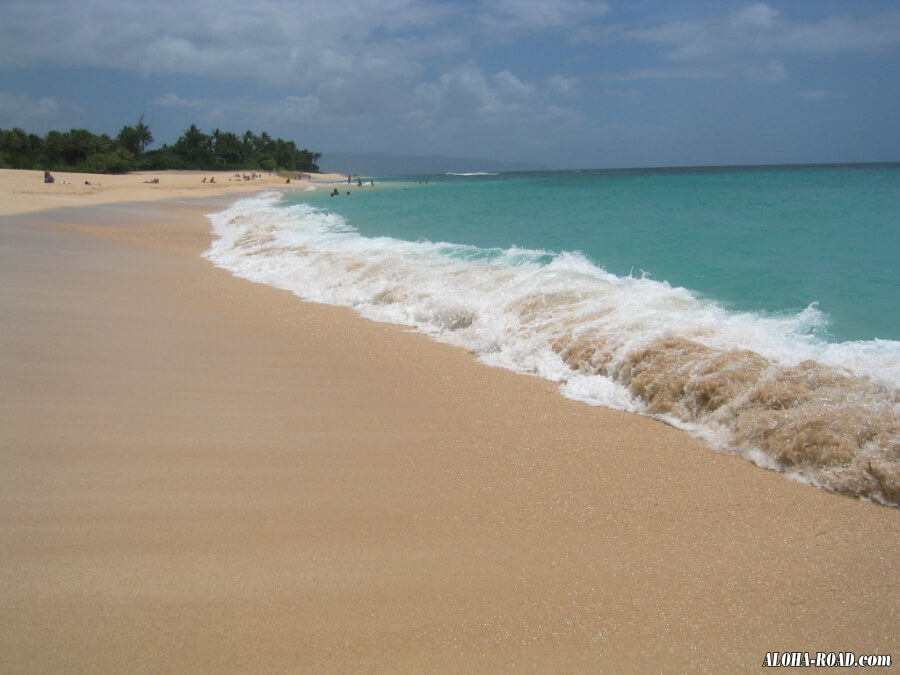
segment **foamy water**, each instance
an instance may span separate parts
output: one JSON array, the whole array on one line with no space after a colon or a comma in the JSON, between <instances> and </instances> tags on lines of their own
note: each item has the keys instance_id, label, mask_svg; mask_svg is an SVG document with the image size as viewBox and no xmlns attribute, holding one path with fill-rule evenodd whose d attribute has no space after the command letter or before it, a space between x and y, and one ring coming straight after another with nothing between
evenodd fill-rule
<instances>
[{"instance_id":1,"label":"foamy water","mask_svg":"<svg viewBox=\"0 0 900 675\"><path fill-rule=\"evenodd\" d=\"M351 307L367 318L409 326L440 340L469 350L485 363L559 382L561 393L569 398L652 416L694 433L719 450L737 453L755 463L822 487L894 505L900 505L900 342L885 340L831 343L816 337L816 328L827 320L814 304L797 313L774 316L728 310L685 289L639 276L617 276L601 269L580 253L521 249L490 249L458 244L363 236L340 216L309 204L281 205L279 194L241 200L223 212L210 215L216 239L205 257L238 276L291 291L309 301Z\"/></svg>"}]
</instances>

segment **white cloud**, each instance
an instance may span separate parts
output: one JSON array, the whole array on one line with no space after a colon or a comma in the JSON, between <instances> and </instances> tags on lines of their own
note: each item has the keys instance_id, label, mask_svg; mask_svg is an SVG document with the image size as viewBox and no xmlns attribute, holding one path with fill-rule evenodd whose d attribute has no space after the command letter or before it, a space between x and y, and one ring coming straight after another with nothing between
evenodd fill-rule
<instances>
[{"instance_id":1,"label":"white cloud","mask_svg":"<svg viewBox=\"0 0 900 675\"><path fill-rule=\"evenodd\" d=\"M421 120L438 120L442 122L465 119L477 125L528 125L551 119L573 119L578 115L574 111L556 103L558 97L551 83L561 81L552 79L545 86L523 81L511 72L501 71L488 78L476 65L470 63L464 66L456 67L445 73L435 82L421 84L417 89L417 113L414 117Z\"/></svg>"},{"instance_id":2,"label":"white cloud","mask_svg":"<svg viewBox=\"0 0 900 675\"><path fill-rule=\"evenodd\" d=\"M787 28L787 23L782 20L778 11L762 3L758 3L744 7L723 18L716 17L698 21L684 22L673 22L646 29L633 30L627 34L627 38L669 46L669 58L674 61L682 61L711 58L737 52L767 53L775 47L779 38Z\"/></svg>"},{"instance_id":3,"label":"white cloud","mask_svg":"<svg viewBox=\"0 0 900 675\"><path fill-rule=\"evenodd\" d=\"M153 74L185 74L224 77L252 77L276 83L314 83L329 76L350 74L364 63L367 70L400 69L408 78L419 74L423 63L466 53L474 42L491 43L541 33L571 30L605 15L608 6L593 0L479 0L473 3L439 2L432 0L360 0L326 3L317 0L155 0L151 2L123 0L4 0L0 25L0 62L8 67L55 66L96 66Z\"/></svg>"},{"instance_id":4,"label":"white cloud","mask_svg":"<svg viewBox=\"0 0 900 675\"><path fill-rule=\"evenodd\" d=\"M762 3L757 3L738 10L732 14L729 20L731 24L739 30L747 28L766 30L774 28L778 19L780 12Z\"/></svg>"},{"instance_id":5,"label":"white cloud","mask_svg":"<svg viewBox=\"0 0 900 675\"><path fill-rule=\"evenodd\" d=\"M503 98L508 100L525 99L529 97L535 93L536 89L534 85L524 83L508 71L503 71L494 75L494 81L498 94Z\"/></svg>"},{"instance_id":6,"label":"white cloud","mask_svg":"<svg viewBox=\"0 0 900 675\"><path fill-rule=\"evenodd\" d=\"M482 12L477 16L477 20L489 35L500 39L506 39L529 32L557 31L563 29L574 33L580 24L598 19L607 13L609 9L607 3L590 0L556 0L552 3L545 0L496 0L484 3Z\"/></svg>"},{"instance_id":7,"label":"white cloud","mask_svg":"<svg viewBox=\"0 0 900 675\"><path fill-rule=\"evenodd\" d=\"M783 82L789 79L788 72L786 68L781 62L773 60L765 64L750 64L746 69L747 78L753 81L773 84Z\"/></svg>"},{"instance_id":8,"label":"white cloud","mask_svg":"<svg viewBox=\"0 0 900 675\"><path fill-rule=\"evenodd\" d=\"M154 104L159 106L168 107L178 107L195 108L204 106L207 102L202 99L186 99L174 93L168 93L154 99Z\"/></svg>"},{"instance_id":9,"label":"white cloud","mask_svg":"<svg viewBox=\"0 0 900 675\"><path fill-rule=\"evenodd\" d=\"M201 53L190 41L182 37L163 36L149 42L145 48L144 60L141 62L140 69L146 73L159 72L171 73L176 72L201 72L205 70L201 63L206 60L206 54Z\"/></svg>"},{"instance_id":10,"label":"white cloud","mask_svg":"<svg viewBox=\"0 0 900 675\"><path fill-rule=\"evenodd\" d=\"M136 2L128 0L9 0L3 4L0 26L0 63L13 67L56 65L77 66L102 66L151 74L178 73L227 77L253 77L271 81L314 81L320 73L347 72L368 56L376 56L384 63L398 63L449 44L440 34L450 13L445 6L421 0L356 0L352 3L324 3L307 0L214 0ZM422 39L434 33L435 41Z\"/></svg>"},{"instance_id":11,"label":"white cloud","mask_svg":"<svg viewBox=\"0 0 900 675\"><path fill-rule=\"evenodd\" d=\"M564 96L569 96L573 95L577 92L578 84L578 79L574 77L568 77L557 74L548 79L548 86L550 91L556 94Z\"/></svg>"},{"instance_id":12,"label":"white cloud","mask_svg":"<svg viewBox=\"0 0 900 675\"><path fill-rule=\"evenodd\" d=\"M474 113L488 114L499 109L499 100L497 95L492 91L488 82L481 70L473 64L455 68L441 76L437 82L422 84L417 89L418 97L440 115L467 116Z\"/></svg>"},{"instance_id":13,"label":"white cloud","mask_svg":"<svg viewBox=\"0 0 900 675\"><path fill-rule=\"evenodd\" d=\"M59 119L61 112L61 106L55 99L47 97L36 99L26 96L4 92L0 92L0 128L18 127L33 131L38 128L43 129L46 123Z\"/></svg>"},{"instance_id":14,"label":"white cloud","mask_svg":"<svg viewBox=\"0 0 900 675\"><path fill-rule=\"evenodd\" d=\"M610 34L607 39L632 41L656 44L666 49L666 56L669 61L680 64L709 64L706 71L722 77L739 77L758 82L780 83L790 78L783 59L798 55L814 56L842 53L873 54L900 47L900 12L896 11L864 18L840 16L814 21L795 20L765 3L752 3L725 16L692 21L674 21L647 28L622 29ZM678 69L652 68L625 74L623 79L695 77L704 71L683 67Z\"/></svg>"},{"instance_id":15,"label":"white cloud","mask_svg":"<svg viewBox=\"0 0 900 675\"><path fill-rule=\"evenodd\" d=\"M269 117L279 117L295 121L305 121L313 118L318 113L319 107L319 103L318 98L310 96L302 97L292 96L288 96L280 106L275 111L268 113Z\"/></svg>"},{"instance_id":16,"label":"white cloud","mask_svg":"<svg viewBox=\"0 0 900 675\"><path fill-rule=\"evenodd\" d=\"M876 53L900 47L900 10L865 17L833 16L816 21L795 19L765 2L750 3L730 13L691 21L670 21L647 27L630 28L597 23L611 15L607 3L590 0L479 0L464 3L427 0L355 0L351 3L323 3L318 0L157 0L150 2L131 0L3 0L0 28L0 62L7 68L54 65L107 67L149 74L184 74L255 79L286 86L340 90L335 78L362 83L374 80L401 84L410 92L430 66L457 58L471 58L473 43L507 42L535 35L564 35L576 41L592 30L605 41L622 40L660 45L669 61L684 64L706 61L722 67L729 61L760 59L758 66L743 69L747 77L760 78L767 65L791 54ZM677 77L698 71L697 67L672 70L650 64L642 71ZM780 81L773 70L767 81ZM732 66L729 75L741 71Z\"/></svg>"},{"instance_id":17,"label":"white cloud","mask_svg":"<svg viewBox=\"0 0 900 675\"><path fill-rule=\"evenodd\" d=\"M698 21L665 23L651 28L626 31L621 34L627 39L655 43L669 47L669 59L676 60L715 58L738 53L763 54L805 53L815 54L849 52L874 53L900 46L900 11L893 11L878 15L862 18L842 16L828 17L817 22L793 20L779 11L762 2L746 6L724 17L713 17Z\"/></svg>"},{"instance_id":18,"label":"white cloud","mask_svg":"<svg viewBox=\"0 0 900 675\"><path fill-rule=\"evenodd\" d=\"M780 45L785 51L814 54L832 54L852 52L872 55L881 53L900 47L900 11L894 11L882 15L863 18L845 17L830 17L814 24L799 24L791 25L784 35Z\"/></svg>"}]
</instances>

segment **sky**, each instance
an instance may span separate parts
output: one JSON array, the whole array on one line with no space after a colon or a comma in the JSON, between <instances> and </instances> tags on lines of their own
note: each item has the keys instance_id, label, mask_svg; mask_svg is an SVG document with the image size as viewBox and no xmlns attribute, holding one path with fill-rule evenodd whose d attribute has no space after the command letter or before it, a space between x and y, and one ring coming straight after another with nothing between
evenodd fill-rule
<instances>
[{"instance_id":1,"label":"sky","mask_svg":"<svg viewBox=\"0 0 900 675\"><path fill-rule=\"evenodd\" d=\"M139 0L0 0L0 129L20 127L31 133L84 128L113 136L143 116L159 145L174 142L192 122L205 131L265 132L314 151L456 156L531 162L558 169L789 163L900 161L900 2L896 0L605 0Z\"/></svg>"}]
</instances>

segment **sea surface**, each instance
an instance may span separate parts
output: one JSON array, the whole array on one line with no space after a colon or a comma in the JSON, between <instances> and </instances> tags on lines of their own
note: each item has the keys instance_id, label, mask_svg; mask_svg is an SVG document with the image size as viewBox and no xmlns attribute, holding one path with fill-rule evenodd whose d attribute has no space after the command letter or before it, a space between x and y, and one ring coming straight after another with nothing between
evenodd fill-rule
<instances>
[{"instance_id":1,"label":"sea surface","mask_svg":"<svg viewBox=\"0 0 900 675\"><path fill-rule=\"evenodd\" d=\"M695 434L716 450L738 454L758 465L821 487L898 507L900 499L900 164L880 165L794 166L571 171L495 174L479 173L370 179L247 198L210 217L216 238L205 257L236 275L292 291L307 300L351 307L369 319L401 324L475 353L485 363L558 381L563 396L654 417Z\"/></svg>"}]
</instances>

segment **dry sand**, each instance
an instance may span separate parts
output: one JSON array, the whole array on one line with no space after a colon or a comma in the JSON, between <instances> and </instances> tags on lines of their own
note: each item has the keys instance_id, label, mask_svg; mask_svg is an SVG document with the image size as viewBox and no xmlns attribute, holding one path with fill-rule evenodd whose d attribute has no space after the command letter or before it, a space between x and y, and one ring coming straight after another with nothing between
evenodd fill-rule
<instances>
[{"instance_id":1,"label":"dry sand","mask_svg":"<svg viewBox=\"0 0 900 675\"><path fill-rule=\"evenodd\" d=\"M480 365L466 352L232 277L200 258L210 238L205 213L225 206L227 198L197 199L172 200L32 211L70 201L32 194L0 222L0 672L63 672L750 672L759 669L768 650L900 655L898 572L900 511L816 490L710 450L680 431L643 418L564 400L550 383Z\"/></svg>"},{"instance_id":2,"label":"dry sand","mask_svg":"<svg viewBox=\"0 0 900 675\"><path fill-rule=\"evenodd\" d=\"M91 205L119 202L159 200L192 196L211 196L289 187L285 177L266 173L258 174L251 180L245 180L244 176L253 176L249 171L223 171L217 172L181 171L139 172L120 175L105 175L64 172L52 172L55 183L44 183L43 172L0 169L0 216L56 207ZM347 179L338 174L305 174L318 184ZM308 181L299 182L293 179L290 184L293 188L309 185Z\"/></svg>"}]
</instances>

